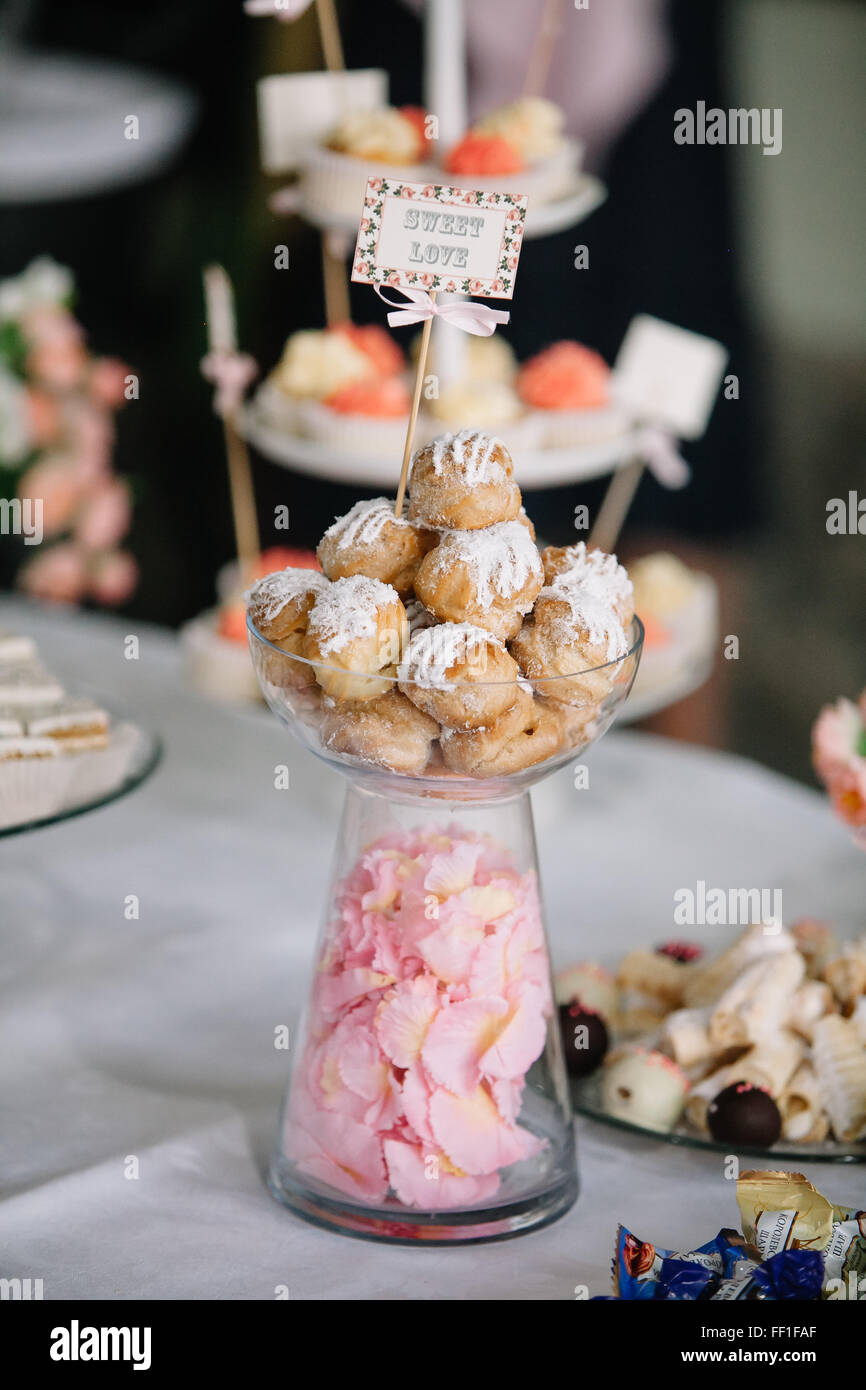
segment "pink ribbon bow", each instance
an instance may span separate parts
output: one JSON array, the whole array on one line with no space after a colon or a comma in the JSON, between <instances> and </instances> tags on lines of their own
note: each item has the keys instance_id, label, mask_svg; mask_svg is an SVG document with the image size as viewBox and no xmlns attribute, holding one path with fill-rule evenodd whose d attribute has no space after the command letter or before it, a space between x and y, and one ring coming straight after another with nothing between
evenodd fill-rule
<instances>
[{"instance_id":1,"label":"pink ribbon bow","mask_svg":"<svg viewBox=\"0 0 866 1390\"><path fill-rule=\"evenodd\" d=\"M427 291L401 287L398 292L406 297L407 304L388 298L380 285L374 285L375 293L388 305L394 305L395 311L387 315L388 324L393 327L420 322L434 317L438 317L462 330L478 336L489 336L494 333L497 325L507 323L510 318L509 312L490 308L471 301L451 301L440 304L434 301Z\"/></svg>"},{"instance_id":2,"label":"pink ribbon bow","mask_svg":"<svg viewBox=\"0 0 866 1390\"><path fill-rule=\"evenodd\" d=\"M220 351L210 351L201 362L201 370L204 377L215 386L214 410L224 419L235 413L241 404L245 390L255 377L258 370L255 360L248 354Z\"/></svg>"},{"instance_id":3,"label":"pink ribbon bow","mask_svg":"<svg viewBox=\"0 0 866 1390\"><path fill-rule=\"evenodd\" d=\"M675 438L668 432L657 426L647 425L638 431L635 452L645 463L657 481L664 487L675 490L684 486L689 480L691 473L689 466L679 454Z\"/></svg>"}]
</instances>

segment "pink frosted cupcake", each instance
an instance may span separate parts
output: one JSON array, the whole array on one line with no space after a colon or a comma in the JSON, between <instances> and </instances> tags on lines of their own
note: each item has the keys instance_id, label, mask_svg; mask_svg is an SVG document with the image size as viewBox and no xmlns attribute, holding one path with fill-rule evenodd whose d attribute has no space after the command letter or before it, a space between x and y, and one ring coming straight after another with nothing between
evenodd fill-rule
<instances>
[{"instance_id":1,"label":"pink frosted cupcake","mask_svg":"<svg viewBox=\"0 0 866 1390\"><path fill-rule=\"evenodd\" d=\"M541 413L544 442L548 447L563 447L596 442L611 437L624 428L626 422L622 412L610 403L610 370L600 354L574 341L562 341L554 344L527 361L518 372L517 390L524 403Z\"/></svg>"},{"instance_id":2,"label":"pink frosted cupcake","mask_svg":"<svg viewBox=\"0 0 866 1390\"><path fill-rule=\"evenodd\" d=\"M405 438L411 401L409 390L400 377L390 376L380 379L365 379L349 383L330 394L321 402L309 402L300 408L299 417L302 428L307 435L333 446L341 452L379 458L384 452L399 457Z\"/></svg>"}]
</instances>

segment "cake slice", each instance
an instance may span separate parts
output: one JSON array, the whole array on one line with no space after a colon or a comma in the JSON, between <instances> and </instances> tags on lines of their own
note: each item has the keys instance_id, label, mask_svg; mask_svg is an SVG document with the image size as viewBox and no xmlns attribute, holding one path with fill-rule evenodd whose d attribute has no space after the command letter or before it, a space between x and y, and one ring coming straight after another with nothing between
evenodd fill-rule
<instances>
[{"instance_id":1,"label":"cake slice","mask_svg":"<svg viewBox=\"0 0 866 1390\"><path fill-rule=\"evenodd\" d=\"M67 696L48 706L25 712L27 735L36 738L48 738L56 743L61 751L75 753L103 748L108 745L109 717L105 710L86 697Z\"/></svg>"}]
</instances>

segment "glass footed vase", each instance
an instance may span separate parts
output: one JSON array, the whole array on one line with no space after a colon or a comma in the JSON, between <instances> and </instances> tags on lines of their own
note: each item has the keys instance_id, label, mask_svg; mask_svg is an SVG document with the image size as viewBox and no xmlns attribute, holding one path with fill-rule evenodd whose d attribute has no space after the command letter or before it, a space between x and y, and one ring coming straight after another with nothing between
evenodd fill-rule
<instances>
[{"instance_id":1,"label":"glass footed vase","mask_svg":"<svg viewBox=\"0 0 866 1390\"><path fill-rule=\"evenodd\" d=\"M616 662L571 676L533 682L538 715L502 749L494 776L452 771L434 741L413 753L414 771L405 770L416 731L393 681L371 674L341 703L322 696L328 672L268 641L248 622L252 659L269 708L314 752L350 779L305 1014L294 1036L292 1074L268 1181L275 1196L296 1213L322 1226L381 1241L445 1244L503 1238L547 1224L567 1212L579 1193L571 1110L552 988L529 787L600 738L628 693L638 666L644 630L635 618L630 652ZM376 693L364 700L364 682Z\"/></svg>"}]
</instances>

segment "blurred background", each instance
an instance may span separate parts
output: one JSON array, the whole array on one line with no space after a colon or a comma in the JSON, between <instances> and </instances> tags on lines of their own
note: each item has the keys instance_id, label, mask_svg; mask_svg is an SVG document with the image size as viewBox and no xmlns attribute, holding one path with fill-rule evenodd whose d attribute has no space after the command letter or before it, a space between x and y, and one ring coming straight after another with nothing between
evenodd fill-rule
<instances>
[{"instance_id":1,"label":"blurred background","mask_svg":"<svg viewBox=\"0 0 866 1390\"><path fill-rule=\"evenodd\" d=\"M609 199L578 228L526 243L507 337L522 358L565 336L590 344L612 361L633 314L647 312L723 341L740 384L738 400L718 400L705 438L684 448L694 481L680 494L643 481L621 543L624 559L664 547L717 577L724 634L739 636L739 660L721 661L707 686L652 721L652 728L741 752L809 781L809 727L821 703L862 688L866 666L866 536L827 533L827 501L866 491L864 376L866 357L866 271L859 236L866 198L861 135L866 114L866 6L849 0L594 0L588 11L563 21L595 24L593 44L563 43L553 58L549 90L588 145L587 164L608 183ZM131 480L134 507L123 551L136 568L107 572L102 594L67 594L90 604L109 600L131 616L177 627L214 602L215 574L234 552L222 432L198 366L206 348L200 269L213 259L225 265L235 285L241 344L268 373L291 331L324 323L318 233L298 219L270 213L267 198L278 184L259 170L255 83L262 75L320 68L319 35L311 10L291 25L245 17L239 0L7 0L0 11L0 277L16 276L37 256L50 255L76 277L75 311L93 352L123 363L139 380L139 396L116 411L115 470ZM347 66L388 68L392 103L420 103L422 90L421 2L343 0L338 6ZM263 545L313 546L330 518L369 491L316 481L254 459ZM526 58L519 30L542 9L523 0L468 0L471 114L513 95L508 82ZM758 146L683 147L673 143L673 111L696 103L783 108L783 152L767 158ZM576 501L598 508L600 486L527 492L526 504L545 540L565 542ZM102 113L141 114L141 139L106 148ZM382 323L382 308L367 287L351 287L354 320ZM15 538L3 536L0 584L13 586L23 553ZM267 529L277 502L291 510L290 536ZM64 61L74 57L89 65L67 92ZM589 270L572 268L576 241L590 247ZM290 247L290 270L274 269L274 246Z\"/></svg>"}]
</instances>

